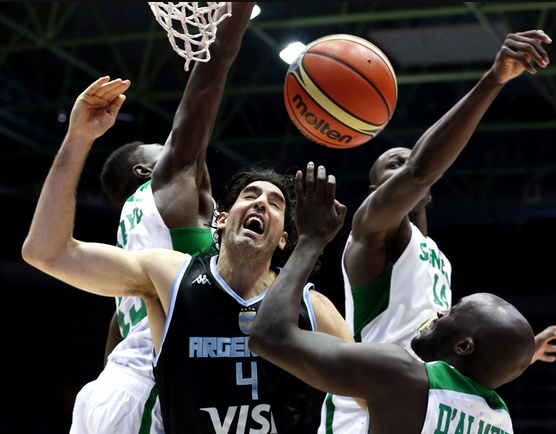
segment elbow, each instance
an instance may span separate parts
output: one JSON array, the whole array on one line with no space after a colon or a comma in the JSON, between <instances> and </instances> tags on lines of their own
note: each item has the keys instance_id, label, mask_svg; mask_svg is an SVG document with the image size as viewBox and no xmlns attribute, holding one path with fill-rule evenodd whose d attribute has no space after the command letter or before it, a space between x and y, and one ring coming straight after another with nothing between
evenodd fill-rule
<instances>
[{"instance_id":1,"label":"elbow","mask_svg":"<svg viewBox=\"0 0 556 434\"><path fill-rule=\"evenodd\" d=\"M263 328L254 326L249 336L248 345L249 350L253 353L270 360L274 360L285 350L288 339L287 332L279 328L281 327Z\"/></svg>"},{"instance_id":2,"label":"elbow","mask_svg":"<svg viewBox=\"0 0 556 434\"><path fill-rule=\"evenodd\" d=\"M28 236L22 245L21 254L23 260L30 265L42 271L46 272L50 269L52 269L54 264L60 256L60 252L58 252L53 248L45 247Z\"/></svg>"},{"instance_id":3,"label":"elbow","mask_svg":"<svg viewBox=\"0 0 556 434\"><path fill-rule=\"evenodd\" d=\"M272 333L267 329L265 332L264 327L260 327L254 326L251 331L248 342L248 347L251 352L260 356L266 357L270 356L277 347L277 343Z\"/></svg>"},{"instance_id":4,"label":"elbow","mask_svg":"<svg viewBox=\"0 0 556 434\"><path fill-rule=\"evenodd\" d=\"M21 252L22 257L25 262L37 268L40 268L40 264L45 260L40 253L40 249L38 249L30 238L26 238L22 247Z\"/></svg>"},{"instance_id":5,"label":"elbow","mask_svg":"<svg viewBox=\"0 0 556 434\"><path fill-rule=\"evenodd\" d=\"M253 327L249 336L248 345L249 351L255 354L259 355L264 352L264 340L262 335L263 334L259 332L260 328L258 327Z\"/></svg>"},{"instance_id":6,"label":"elbow","mask_svg":"<svg viewBox=\"0 0 556 434\"><path fill-rule=\"evenodd\" d=\"M429 187L433 185L441 176L443 172L435 170L436 169L428 164L422 164L417 161L415 161L408 165L408 169L409 175L413 184L425 187Z\"/></svg>"}]
</instances>

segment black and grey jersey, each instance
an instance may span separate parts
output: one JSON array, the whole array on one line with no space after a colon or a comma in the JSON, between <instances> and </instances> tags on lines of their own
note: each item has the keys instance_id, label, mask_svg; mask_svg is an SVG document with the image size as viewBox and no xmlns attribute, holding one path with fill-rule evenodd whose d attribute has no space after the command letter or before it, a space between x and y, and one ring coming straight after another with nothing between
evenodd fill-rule
<instances>
[{"instance_id":1,"label":"black and grey jersey","mask_svg":"<svg viewBox=\"0 0 556 434\"><path fill-rule=\"evenodd\" d=\"M217 272L217 256L194 258L188 255L174 281L160 350L154 360L154 372L158 389L166 434L228 434L304 433L307 429L307 420L312 388L286 372L249 351L248 340L253 321L266 292L250 300L244 300L234 292ZM305 286L298 325L304 330L316 330L315 320L309 298L312 283Z\"/></svg>"}]
</instances>

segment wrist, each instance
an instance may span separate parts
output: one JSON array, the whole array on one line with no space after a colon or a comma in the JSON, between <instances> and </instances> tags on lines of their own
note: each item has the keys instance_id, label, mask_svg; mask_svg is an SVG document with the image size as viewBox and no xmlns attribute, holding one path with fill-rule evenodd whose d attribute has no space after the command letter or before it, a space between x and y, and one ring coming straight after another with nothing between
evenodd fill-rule
<instances>
[{"instance_id":1,"label":"wrist","mask_svg":"<svg viewBox=\"0 0 556 434\"><path fill-rule=\"evenodd\" d=\"M81 146L93 145L92 144L96 138L96 137L90 134L81 132L73 129L72 130L71 126L66 134L65 140L66 142L77 143Z\"/></svg>"},{"instance_id":2,"label":"wrist","mask_svg":"<svg viewBox=\"0 0 556 434\"><path fill-rule=\"evenodd\" d=\"M483 83L494 90L498 90L498 91L505 85L507 81L501 81L497 76L494 70L494 68L490 68L483 76L480 82Z\"/></svg>"},{"instance_id":3,"label":"wrist","mask_svg":"<svg viewBox=\"0 0 556 434\"><path fill-rule=\"evenodd\" d=\"M63 147L70 149L77 155L82 154L80 153L86 154L89 152L95 139L95 138L87 134L84 134L73 131L69 129L64 139L63 143Z\"/></svg>"},{"instance_id":4,"label":"wrist","mask_svg":"<svg viewBox=\"0 0 556 434\"><path fill-rule=\"evenodd\" d=\"M327 244L326 240L318 237L313 237L306 235L300 235L297 243L296 248L303 249L305 253L310 254L315 254L319 255Z\"/></svg>"}]
</instances>

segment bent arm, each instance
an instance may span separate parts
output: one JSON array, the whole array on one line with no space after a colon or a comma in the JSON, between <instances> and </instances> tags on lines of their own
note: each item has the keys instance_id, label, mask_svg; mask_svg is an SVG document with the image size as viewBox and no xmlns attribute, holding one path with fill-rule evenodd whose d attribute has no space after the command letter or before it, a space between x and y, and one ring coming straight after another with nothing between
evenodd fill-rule
<instances>
[{"instance_id":1,"label":"bent arm","mask_svg":"<svg viewBox=\"0 0 556 434\"><path fill-rule=\"evenodd\" d=\"M163 152L153 171L152 184L157 206L167 226L171 228L186 227L198 227L212 216L211 188L205 161L207 148L211 137L227 79L228 72L239 51L243 35L249 21L251 11L256 2L234 2L232 6L232 16L223 20L218 26L216 39L210 47L211 59L207 62L196 62L193 68L174 118L172 131L165 144Z\"/></svg>"},{"instance_id":2,"label":"bent arm","mask_svg":"<svg viewBox=\"0 0 556 434\"><path fill-rule=\"evenodd\" d=\"M489 70L475 87L438 121L426 131L413 148L406 164L367 198L354 215L352 230L355 238L372 234L397 230L403 219L423 198L429 189L444 173L452 164L467 144L482 117L503 86L494 79Z\"/></svg>"},{"instance_id":3,"label":"bent arm","mask_svg":"<svg viewBox=\"0 0 556 434\"><path fill-rule=\"evenodd\" d=\"M89 151L94 141L113 125L117 113L125 98L120 93L128 88L130 82L118 80L108 82L108 77L103 77L95 82L78 97L71 113L68 132L49 172L40 195L30 229L22 248L22 256L25 261L48 274L78 288L101 295L143 295L148 296L153 294L153 287L142 264L141 255L129 254L115 247L94 243L84 243L73 239L73 233L75 206L75 195L80 175Z\"/></svg>"},{"instance_id":4,"label":"bent arm","mask_svg":"<svg viewBox=\"0 0 556 434\"><path fill-rule=\"evenodd\" d=\"M411 236L408 214L418 206L421 201L425 199L430 188L452 164L464 148L486 111L505 84L526 70L530 73L536 72L530 63L531 59L544 68L548 63L548 57L540 43L551 43L550 38L541 31L533 30L507 36L491 67L469 93L423 134L411 151L408 159L395 171L396 161L379 161L384 164L383 170L395 170L390 178L376 188L366 199L356 212L352 222L353 244L347 253L346 265L353 284L357 286L366 283L382 274L390 263L396 260L407 245ZM371 258L367 262L364 258Z\"/></svg>"},{"instance_id":5,"label":"bent arm","mask_svg":"<svg viewBox=\"0 0 556 434\"><path fill-rule=\"evenodd\" d=\"M347 324L344 319L330 300L326 297L316 291L312 290L309 294L317 325L317 331L340 338L346 342L351 343L355 343L354 338ZM365 401L357 398L353 398L361 408L365 410L367 406Z\"/></svg>"},{"instance_id":6,"label":"bent arm","mask_svg":"<svg viewBox=\"0 0 556 434\"><path fill-rule=\"evenodd\" d=\"M49 173L43 187L28 234L23 245L22 254L24 260L44 272L75 287L100 295L122 296L129 295L141 295L151 284L139 260L139 255L129 254L116 247L95 243L85 243L74 239L72 235L74 223L75 205L75 193L78 181L88 150L88 146L82 146L82 138L68 133Z\"/></svg>"},{"instance_id":7,"label":"bent arm","mask_svg":"<svg viewBox=\"0 0 556 434\"><path fill-rule=\"evenodd\" d=\"M403 348L393 345L348 343L343 339L323 333L301 330L298 326L299 303L304 283L311 272L312 259L316 260L322 249L315 247L316 243L301 238L291 257L272 285L258 311L249 341L249 348L255 353L294 375L319 390L338 395L360 398L370 404L379 399L386 399L397 389L394 385L404 383L410 394L415 384L421 385L426 376L423 365L415 360Z\"/></svg>"}]
</instances>

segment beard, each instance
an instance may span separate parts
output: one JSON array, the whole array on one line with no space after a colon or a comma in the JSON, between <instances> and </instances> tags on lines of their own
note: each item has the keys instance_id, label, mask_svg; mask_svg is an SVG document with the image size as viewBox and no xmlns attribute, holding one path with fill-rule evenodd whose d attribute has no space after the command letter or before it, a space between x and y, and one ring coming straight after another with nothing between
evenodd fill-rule
<instances>
[{"instance_id":1,"label":"beard","mask_svg":"<svg viewBox=\"0 0 556 434\"><path fill-rule=\"evenodd\" d=\"M410 344L411 348L419 358L425 362L435 361L434 355L436 349L430 339L429 339L420 335L412 339Z\"/></svg>"},{"instance_id":2,"label":"beard","mask_svg":"<svg viewBox=\"0 0 556 434\"><path fill-rule=\"evenodd\" d=\"M415 354L425 362L440 360L442 354L445 354L446 346L449 340L440 330L434 329L425 329L411 341L410 345Z\"/></svg>"},{"instance_id":3,"label":"beard","mask_svg":"<svg viewBox=\"0 0 556 434\"><path fill-rule=\"evenodd\" d=\"M223 241L226 243L226 250L236 258L241 258L243 264L247 266L250 264L259 265L263 262L270 261L276 249L276 245L266 244L257 244L251 239L247 237L239 237L233 233L228 233Z\"/></svg>"}]
</instances>

